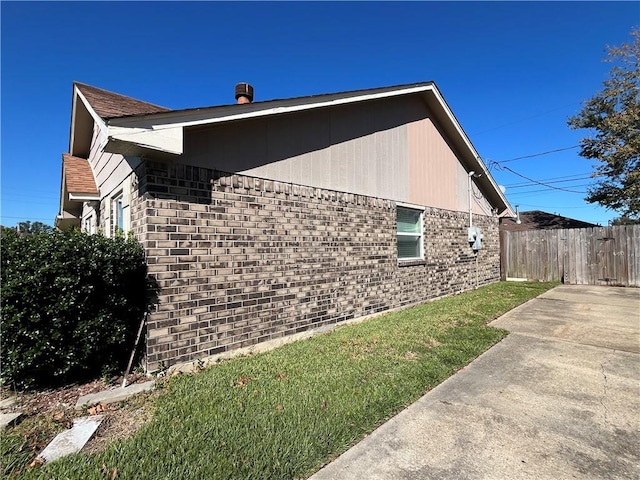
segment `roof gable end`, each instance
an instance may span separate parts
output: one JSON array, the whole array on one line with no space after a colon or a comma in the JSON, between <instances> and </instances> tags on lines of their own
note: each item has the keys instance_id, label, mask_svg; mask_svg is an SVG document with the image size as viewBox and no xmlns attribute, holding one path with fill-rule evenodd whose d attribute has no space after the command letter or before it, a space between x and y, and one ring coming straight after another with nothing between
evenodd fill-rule
<instances>
[{"instance_id":1,"label":"roof gable end","mask_svg":"<svg viewBox=\"0 0 640 480\"><path fill-rule=\"evenodd\" d=\"M133 152L132 147L143 153L151 150L164 155L182 155L184 147L184 129L192 127L225 122L233 122L255 118L303 111L407 95L419 95L433 113L444 134L456 145L460 154L459 160L467 170L480 174L479 182L501 214L514 215L508 202L483 162L434 82L430 81L394 86L273 100L240 105L236 104L178 110L171 110L83 84L75 84L80 96L88 96L85 100L104 123L105 150L112 153Z\"/></svg>"},{"instance_id":2,"label":"roof gable end","mask_svg":"<svg viewBox=\"0 0 640 480\"><path fill-rule=\"evenodd\" d=\"M170 111L170 109L143 101L78 82L74 82L74 84L96 113L103 119L107 119L133 115L145 115Z\"/></svg>"}]
</instances>

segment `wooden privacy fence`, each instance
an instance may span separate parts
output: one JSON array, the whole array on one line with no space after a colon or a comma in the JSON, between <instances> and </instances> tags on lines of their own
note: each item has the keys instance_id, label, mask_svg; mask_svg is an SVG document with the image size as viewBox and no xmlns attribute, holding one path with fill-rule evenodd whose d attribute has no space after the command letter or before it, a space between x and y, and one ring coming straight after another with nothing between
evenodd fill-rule
<instances>
[{"instance_id":1,"label":"wooden privacy fence","mask_svg":"<svg viewBox=\"0 0 640 480\"><path fill-rule=\"evenodd\" d=\"M567 284L606 285L632 286L640 287L640 225L615 226L578 229L534 230L516 232L500 231L501 255L501 271L503 279L512 277L541 281L562 281Z\"/></svg>"}]
</instances>

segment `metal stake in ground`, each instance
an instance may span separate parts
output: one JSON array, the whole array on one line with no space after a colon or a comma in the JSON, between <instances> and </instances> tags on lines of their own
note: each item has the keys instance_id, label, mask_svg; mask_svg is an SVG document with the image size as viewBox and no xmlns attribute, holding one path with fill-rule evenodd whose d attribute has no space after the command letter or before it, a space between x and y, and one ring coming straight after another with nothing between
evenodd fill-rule
<instances>
[{"instance_id":1,"label":"metal stake in ground","mask_svg":"<svg viewBox=\"0 0 640 480\"><path fill-rule=\"evenodd\" d=\"M126 369L124 373L123 383L122 384L122 388L125 388L127 384L127 375L129 374L138 345L144 325L147 320L148 310L143 317L139 327L133 349Z\"/></svg>"}]
</instances>

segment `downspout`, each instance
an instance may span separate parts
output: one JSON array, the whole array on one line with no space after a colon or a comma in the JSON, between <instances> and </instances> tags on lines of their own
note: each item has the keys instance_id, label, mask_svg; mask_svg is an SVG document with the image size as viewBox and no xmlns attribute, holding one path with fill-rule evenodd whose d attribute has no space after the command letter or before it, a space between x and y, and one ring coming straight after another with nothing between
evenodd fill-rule
<instances>
[{"instance_id":1,"label":"downspout","mask_svg":"<svg viewBox=\"0 0 640 480\"><path fill-rule=\"evenodd\" d=\"M473 226L472 220L473 222L472 215L472 177L475 173L474 171L470 171L468 174L468 191L469 213L469 227Z\"/></svg>"}]
</instances>

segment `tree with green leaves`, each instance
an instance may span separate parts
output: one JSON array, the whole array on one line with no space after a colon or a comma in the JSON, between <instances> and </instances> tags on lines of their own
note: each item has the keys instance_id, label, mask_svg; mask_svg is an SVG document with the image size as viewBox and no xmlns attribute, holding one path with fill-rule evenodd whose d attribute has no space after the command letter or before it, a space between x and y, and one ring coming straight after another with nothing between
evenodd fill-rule
<instances>
[{"instance_id":1,"label":"tree with green leaves","mask_svg":"<svg viewBox=\"0 0 640 480\"><path fill-rule=\"evenodd\" d=\"M16 228L17 232L23 235L29 235L41 233L51 233L54 231L54 227L51 226L38 221L34 222L28 221L19 222Z\"/></svg>"},{"instance_id":2,"label":"tree with green leaves","mask_svg":"<svg viewBox=\"0 0 640 480\"><path fill-rule=\"evenodd\" d=\"M635 218L631 218L626 216L620 216L622 217L618 217L614 218L611 222L611 225L617 226L620 225L633 225L640 224L640 217Z\"/></svg>"},{"instance_id":3,"label":"tree with green leaves","mask_svg":"<svg viewBox=\"0 0 640 480\"><path fill-rule=\"evenodd\" d=\"M581 111L567 121L571 129L588 129L591 134L580 141L580 156L598 161L593 176L597 179L597 183L588 189L586 202L596 203L620 213L623 218L632 219L640 219L640 70L639 66L640 52L640 29L634 29L631 33L632 41L619 46L607 48L608 55L604 60L613 64L609 77L603 84L604 88L593 97L585 102Z\"/></svg>"}]
</instances>

